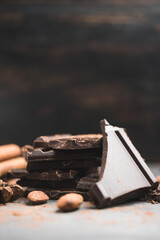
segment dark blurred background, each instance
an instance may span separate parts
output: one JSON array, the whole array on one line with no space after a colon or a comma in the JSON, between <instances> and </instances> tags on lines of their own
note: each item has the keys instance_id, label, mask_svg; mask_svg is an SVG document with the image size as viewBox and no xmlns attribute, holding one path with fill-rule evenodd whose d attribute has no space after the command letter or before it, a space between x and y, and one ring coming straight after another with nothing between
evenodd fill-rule
<instances>
[{"instance_id":1,"label":"dark blurred background","mask_svg":"<svg viewBox=\"0 0 160 240\"><path fill-rule=\"evenodd\" d=\"M56 133L100 133L99 121L105 117L111 124L127 128L129 135L142 155L150 160L159 160L160 128L159 122L160 115L160 1L150 0L92 0L78 1L66 0L62 1L9 0L0 2L0 145L12 142L22 145L31 144L38 135L50 135Z\"/></svg>"}]
</instances>

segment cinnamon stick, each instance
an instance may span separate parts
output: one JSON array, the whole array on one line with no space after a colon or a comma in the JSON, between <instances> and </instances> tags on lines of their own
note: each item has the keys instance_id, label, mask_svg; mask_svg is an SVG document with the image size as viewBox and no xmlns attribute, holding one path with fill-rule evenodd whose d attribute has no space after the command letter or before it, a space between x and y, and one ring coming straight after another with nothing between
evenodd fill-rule
<instances>
[{"instance_id":1,"label":"cinnamon stick","mask_svg":"<svg viewBox=\"0 0 160 240\"><path fill-rule=\"evenodd\" d=\"M17 157L21 155L21 149L18 145L14 144L6 144L8 145L4 145L0 146L0 162L6 160Z\"/></svg>"},{"instance_id":2,"label":"cinnamon stick","mask_svg":"<svg viewBox=\"0 0 160 240\"><path fill-rule=\"evenodd\" d=\"M12 158L12 159L0 162L0 177L1 177L6 174L6 173L12 169L16 169L25 168L27 164L27 163L24 157L19 157L15 158Z\"/></svg>"}]
</instances>

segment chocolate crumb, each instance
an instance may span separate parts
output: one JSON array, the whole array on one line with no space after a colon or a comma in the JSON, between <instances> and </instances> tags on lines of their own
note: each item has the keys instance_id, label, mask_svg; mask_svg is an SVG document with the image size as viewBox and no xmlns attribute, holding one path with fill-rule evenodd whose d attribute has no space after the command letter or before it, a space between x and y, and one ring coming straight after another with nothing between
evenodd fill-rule
<instances>
[{"instance_id":1,"label":"chocolate crumb","mask_svg":"<svg viewBox=\"0 0 160 240\"><path fill-rule=\"evenodd\" d=\"M156 204L160 203L160 183L158 187L159 188L152 190L148 191L150 192L145 193L145 196L141 199L144 201L149 203Z\"/></svg>"},{"instance_id":2,"label":"chocolate crumb","mask_svg":"<svg viewBox=\"0 0 160 240\"><path fill-rule=\"evenodd\" d=\"M11 213L15 216L21 216L21 213L18 211L14 211Z\"/></svg>"},{"instance_id":3,"label":"chocolate crumb","mask_svg":"<svg viewBox=\"0 0 160 240\"><path fill-rule=\"evenodd\" d=\"M11 198L13 193L11 187L7 186L8 187L0 187L0 201L1 203L5 203L9 202Z\"/></svg>"},{"instance_id":4,"label":"chocolate crumb","mask_svg":"<svg viewBox=\"0 0 160 240\"><path fill-rule=\"evenodd\" d=\"M12 190L13 194L11 198L11 201L17 200L19 198L23 196L24 192L23 186L22 188L20 185L16 184L17 185L12 185L10 186Z\"/></svg>"}]
</instances>

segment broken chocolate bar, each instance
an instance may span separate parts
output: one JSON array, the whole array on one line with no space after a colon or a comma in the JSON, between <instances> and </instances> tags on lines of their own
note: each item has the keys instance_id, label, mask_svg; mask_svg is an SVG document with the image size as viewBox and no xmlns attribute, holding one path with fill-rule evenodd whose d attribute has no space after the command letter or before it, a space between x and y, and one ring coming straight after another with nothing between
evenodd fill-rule
<instances>
[{"instance_id":1,"label":"broken chocolate bar","mask_svg":"<svg viewBox=\"0 0 160 240\"><path fill-rule=\"evenodd\" d=\"M54 134L56 135L46 136L41 136L35 139L33 145L34 148L43 148L45 149L49 148L49 145L48 145L50 141L51 141L58 138L63 138L71 136L71 134Z\"/></svg>"},{"instance_id":2,"label":"broken chocolate bar","mask_svg":"<svg viewBox=\"0 0 160 240\"><path fill-rule=\"evenodd\" d=\"M54 161L55 160L68 160L72 159L76 160L77 159L94 158L102 157L102 148L92 148L94 149L89 149L71 150L48 150L36 149L33 151L32 152L28 151L28 159L26 160L37 160L35 159L41 160L46 159Z\"/></svg>"},{"instance_id":3,"label":"broken chocolate bar","mask_svg":"<svg viewBox=\"0 0 160 240\"><path fill-rule=\"evenodd\" d=\"M29 175L28 173L28 178L22 177L21 178L17 183L21 185L21 186L36 187L41 188L39 187L44 187L56 189L63 189L67 188L74 189L72 188L78 189L89 190L98 180L98 178L96 177L87 177L77 178L66 180L57 180L59 181L51 180L46 180L46 178L43 178L43 171L42 173L33 173L35 172L31 173L32 176L30 178L30 173ZM40 180L40 177L38 175L38 174L42 177ZM34 179L33 179L35 175L37 177ZM38 179L36 178L38 177Z\"/></svg>"},{"instance_id":4,"label":"broken chocolate bar","mask_svg":"<svg viewBox=\"0 0 160 240\"><path fill-rule=\"evenodd\" d=\"M102 208L110 206L119 203L124 202L130 199L136 198L141 196L150 189L154 189L158 186L158 182L146 164L143 159L130 140L124 129L116 127L111 126L106 120L101 120L101 127L103 135L103 150L101 170L100 177L99 181L94 185L90 191L90 195L97 208Z\"/></svg>"},{"instance_id":5,"label":"broken chocolate bar","mask_svg":"<svg viewBox=\"0 0 160 240\"><path fill-rule=\"evenodd\" d=\"M7 173L7 179L13 179L17 178L17 179L25 176L28 175L28 171L27 173L26 169L13 169Z\"/></svg>"},{"instance_id":6,"label":"broken chocolate bar","mask_svg":"<svg viewBox=\"0 0 160 240\"><path fill-rule=\"evenodd\" d=\"M73 160L75 159L67 160L62 161L64 160L58 161L60 160L54 161L56 160L52 161L50 159L40 160L34 160L28 161L27 169L29 172L32 171L43 171L47 170L68 169L72 169L89 168L96 167L101 165L101 158L96 158L94 159L90 158L88 159L83 159L77 160L79 159Z\"/></svg>"},{"instance_id":7,"label":"broken chocolate bar","mask_svg":"<svg viewBox=\"0 0 160 240\"><path fill-rule=\"evenodd\" d=\"M81 149L96 148L100 148L102 144L102 135L100 134L89 134L87 135L83 135L65 136L61 135L55 136L42 136L38 138L34 141L34 147L37 148L43 148L62 149L70 150Z\"/></svg>"},{"instance_id":8,"label":"broken chocolate bar","mask_svg":"<svg viewBox=\"0 0 160 240\"><path fill-rule=\"evenodd\" d=\"M55 189L63 189L68 188L73 189L71 188L76 188L77 184L77 181L79 180L75 179L66 180L58 181L48 181L36 180L32 181L34 180L25 179L21 179L16 183L22 186L35 187L35 188L37 187L38 188L43 187Z\"/></svg>"},{"instance_id":9,"label":"broken chocolate bar","mask_svg":"<svg viewBox=\"0 0 160 240\"><path fill-rule=\"evenodd\" d=\"M58 181L71 179L75 178L78 174L78 171L72 170L54 170L46 172L30 172L30 173L24 169L14 169L16 170L12 170L10 174L12 177L17 178L32 180L36 180L51 181Z\"/></svg>"},{"instance_id":10,"label":"broken chocolate bar","mask_svg":"<svg viewBox=\"0 0 160 240\"><path fill-rule=\"evenodd\" d=\"M28 153L33 151L35 149L30 145L25 145L21 148L22 152L22 155L27 161L28 157Z\"/></svg>"}]
</instances>

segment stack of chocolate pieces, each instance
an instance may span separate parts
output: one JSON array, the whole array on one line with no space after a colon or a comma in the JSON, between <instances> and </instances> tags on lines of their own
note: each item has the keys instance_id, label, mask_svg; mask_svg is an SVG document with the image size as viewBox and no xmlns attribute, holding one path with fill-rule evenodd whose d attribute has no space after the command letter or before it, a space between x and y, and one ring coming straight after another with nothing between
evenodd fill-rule
<instances>
[{"instance_id":1,"label":"stack of chocolate pieces","mask_svg":"<svg viewBox=\"0 0 160 240\"><path fill-rule=\"evenodd\" d=\"M18 184L27 187L26 193L36 190L40 190L44 192L52 199L57 199L61 196L67 193L80 193L84 198L84 200L92 200L97 208L103 208L112 206L134 199L142 199L154 203L160 202L160 193L157 180L129 138L124 128L115 127L109 124L106 119L101 121L101 126L102 134L78 135L73 136L69 135L59 135L38 137L34 142L33 147L28 146L22 149L27 161L27 170L14 170L11 174L16 178L20 178ZM97 171L100 166L100 173ZM103 152L102 149L102 140L103 142Z\"/></svg>"},{"instance_id":2,"label":"stack of chocolate pieces","mask_svg":"<svg viewBox=\"0 0 160 240\"><path fill-rule=\"evenodd\" d=\"M97 182L99 178L98 167L101 166L102 150L102 134L90 134L88 135L62 135L46 136L38 137L34 142L32 147L27 146L24 152L25 157L27 161L27 167L25 171L24 169L18 170L13 170L11 174L16 178L21 178L18 182L21 186L27 187L26 192L28 193L34 190L40 190L44 192L52 199L57 199L61 196L67 193L79 193L83 196L85 200L89 200L89 189Z\"/></svg>"}]
</instances>

